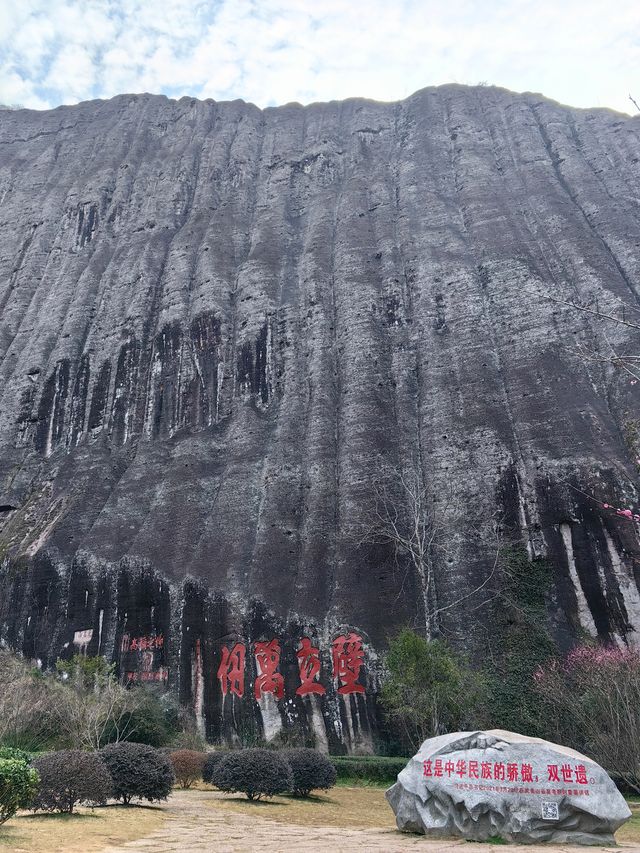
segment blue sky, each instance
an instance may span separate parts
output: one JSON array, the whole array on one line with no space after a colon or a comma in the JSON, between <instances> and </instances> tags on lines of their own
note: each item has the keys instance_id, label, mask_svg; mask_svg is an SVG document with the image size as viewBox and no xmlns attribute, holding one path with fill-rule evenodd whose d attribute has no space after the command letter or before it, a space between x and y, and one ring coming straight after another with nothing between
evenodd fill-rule
<instances>
[{"instance_id":1,"label":"blue sky","mask_svg":"<svg viewBox=\"0 0 640 853\"><path fill-rule=\"evenodd\" d=\"M0 102L40 109L123 93L148 92L222 99L242 98L262 106L363 96L386 100L400 99L425 86L454 82L475 84L481 81L519 91L535 91L577 107L606 106L634 114L629 92L640 102L640 0L366 0L155 0L0 0Z\"/></svg>"}]
</instances>

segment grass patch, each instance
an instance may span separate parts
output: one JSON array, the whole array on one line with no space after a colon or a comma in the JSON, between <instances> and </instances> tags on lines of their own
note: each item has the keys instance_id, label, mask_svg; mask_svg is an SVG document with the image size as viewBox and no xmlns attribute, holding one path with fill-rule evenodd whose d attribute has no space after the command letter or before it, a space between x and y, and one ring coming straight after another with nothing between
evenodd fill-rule
<instances>
[{"instance_id":1,"label":"grass patch","mask_svg":"<svg viewBox=\"0 0 640 853\"><path fill-rule=\"evenodd\" d=\"M395 819L392 809L386 801L383 787L348 786L342 785L313 796L306 800L283 796L275 797L268 801L250 802L242 795L226 795L213 789L199 791L197 795L203 807L223 809L232 813L258 816L285 825L300 825L313 827L364 828L390 830L396 829ZM640 804L631 803L633 816L616 834L616 841L637 844L640 851ZM504 846L508 843L501 836L493 836L484 842L469 842ZM192 792L180 792L184 796L189 796Z\"/></svg>"},{"instance_id":2,"label":"grass patch","mask_svg":"<svg viewBox=\"0 0 640 853\"><path fill-rule=\"evenodd\" d=\"M162 807L109 805L105 807L93 809L79 808L75 814L31 814L21 813L0 827L0 853L61 853L96 853L111 845L119 845L145 836L159 827L165 818Z\"/></svg>"},{"instance_id":3,"label":"grass patch","mask_svg":"<svg viewBox=\"0 0 640 853\"><path fill-rule=\"evenodd\" d=\"M385 799L383 789L379 787L345 787L334 788L327 792L319 793L307 799L279 796L267 801L250 802L242 795L224 795L218 792L214 792L202 801L204 806L249 814L259 814L263 818L283 823L311 826L350 827L385 829L392 829L396 827L393 811Z\"/></svg>"},{"instance_id":4,"label":"grass patch","mask_svg":"<svg viewBox=\"0 0 640 853\"><path fill-rule=\"evenodd\" d=\"M640 803L637 802L637 795L632 802L627 802L632 812L632 817L620 828L616 834L616 841L621 842L634 842L640 845Z\"/></svg>"}]
</instances>

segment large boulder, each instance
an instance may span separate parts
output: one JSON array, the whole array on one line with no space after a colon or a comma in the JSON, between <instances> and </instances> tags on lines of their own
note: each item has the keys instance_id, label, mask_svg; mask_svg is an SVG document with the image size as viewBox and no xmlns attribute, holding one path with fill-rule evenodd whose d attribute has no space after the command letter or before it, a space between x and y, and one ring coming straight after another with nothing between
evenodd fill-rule
<instances>
[{"instance_id":1,"label":"large boulder","mask_svg":"<svg viewBox=\"0 0 640 853\"><path fill-rule=\"evenodd\" d=\"M627 804L604 769L585 756L571 749L546 741L500 730L451 733L426 740L386 794L400 830L422 833L432 837L456 836L481 842L495 835L512 842L530 843L549 842L586 844L614 844L614 832L632 815Z\"/></svg>"}]
</instances>

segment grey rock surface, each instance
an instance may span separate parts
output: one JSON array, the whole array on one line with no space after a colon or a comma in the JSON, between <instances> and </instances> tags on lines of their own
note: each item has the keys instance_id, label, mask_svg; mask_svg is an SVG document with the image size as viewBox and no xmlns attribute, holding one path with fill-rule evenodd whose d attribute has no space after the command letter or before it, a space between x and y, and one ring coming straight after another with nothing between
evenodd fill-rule
<instances>
[{"instance_id":1,"label":"grey rock surface","mask_svg":"<svg viewBox=\"0 0 640 853\"><path fill-rule=\"evenodd\" d=\"M538 96L479 86L427 88L398 104L356 100L260 110L252 105L133 94L46 111L0 111L0 639L46 663L72 647L74 632L93 630L88 652L118 656L122 635L164 634L169 678L186 702L197 696L211 718L221 715L213 691L196 689L193 672L215 686L221 637L309 631L324 649L338 631L357 630L373 657L399 625L424 625L422 580L389 544L360 541L377 477L417 461L444 548L434 555L435 584L448 637L480 654L492 612L474 597L472 615L453 605L480 587L493 600L496 519L506 534L554 565L547 605L550 629L564 646L584 632L607 641L635 643L640 622L636 526L601 506L637 506L638 392L625 374L578 353L614 345L633 351L633 329L600 322L545 298L597 299L601 309L639 301L640 276L640 119L601 110L572 110ZM337 714L356 741L362 728Z\"/></svg>"},{"instance_id":2,"label":"grey rock surface","mask_svg":"<svg viewBox=\"0 0 640 853\"><path fill-rule=\"evenodd\" d=\"M400 830L423 833L432 837L457 836L480 842L497 835L509 842L529 843L549 842L591 845L614 844L614 832L632 815L626 802L606 772L596 763L576 751L542 740L499 730L451 733L426 740L386 794Z\"/></svg>"}]
</instances>

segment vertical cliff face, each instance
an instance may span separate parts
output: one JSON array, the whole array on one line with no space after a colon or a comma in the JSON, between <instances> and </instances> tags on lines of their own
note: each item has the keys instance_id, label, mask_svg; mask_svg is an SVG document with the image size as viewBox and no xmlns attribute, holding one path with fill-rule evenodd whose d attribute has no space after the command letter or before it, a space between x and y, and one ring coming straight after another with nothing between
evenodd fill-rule
<instances>
[{"instance_id":1,"label":"vertical cliff face","mask_svg":"<svg viewBox=\"0 0 640 853\"><path fill-rule=\"evenodd\" d=\"M633 349L632 329L599 321L546 298L638 305L640 283L640 121L604 111L573 111L533 95L451 86L425 90L395 105L359 100L261 110L251 105L132 95L44 112L0 112L0 638L47 663L79 646L114 657L131 677L168 681L192 705L212 737L239 715L268 734L302 724L330 745L365 748L375 734L376 653L399 625L424 625L424 580L390 545L362 538L378 482L410 467L424 485L440 547L434 550L435 589L447 635L477 651L491 626L490 608L454 604L480 587L494 594L495 526L555 566L548 598L549 625L562 644L583 631L612 641L636 643L640 626L636 526L601 505L636 506L638 393L628 376L584 355L609 346ZM284 691L267 690L250 704L262 666L255 644L278 638ZM335 650L351 635L362 639L364 657L357 676L365 692L349 690ZM319 650L321 692L299 695L302 639ZM220 666L237 642L245 648L246 687L238 697Z\"/></svg>"}]
</instances>

